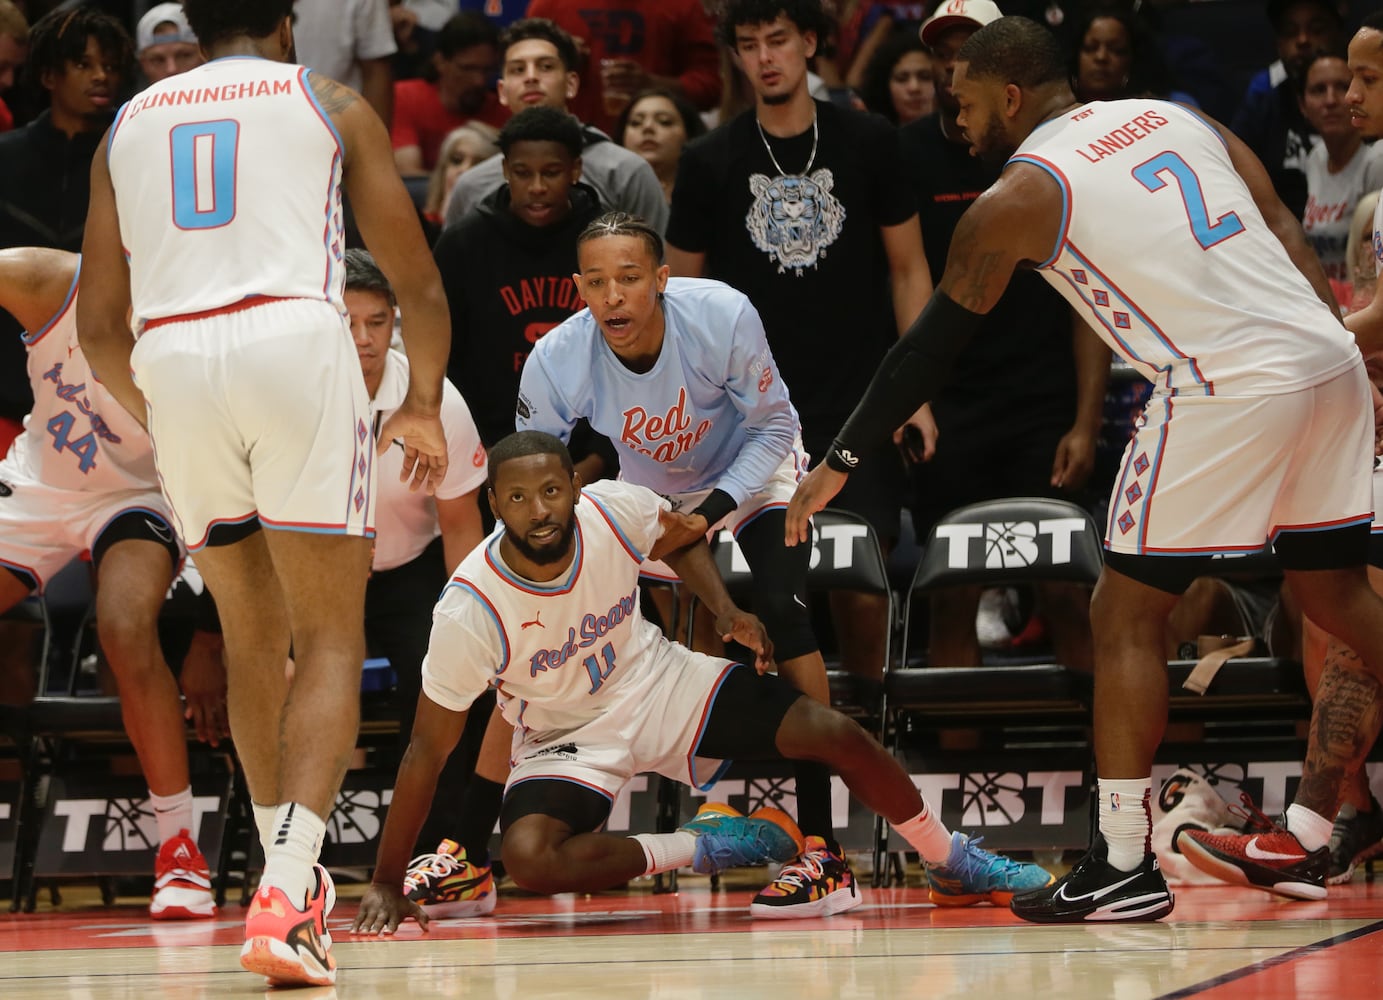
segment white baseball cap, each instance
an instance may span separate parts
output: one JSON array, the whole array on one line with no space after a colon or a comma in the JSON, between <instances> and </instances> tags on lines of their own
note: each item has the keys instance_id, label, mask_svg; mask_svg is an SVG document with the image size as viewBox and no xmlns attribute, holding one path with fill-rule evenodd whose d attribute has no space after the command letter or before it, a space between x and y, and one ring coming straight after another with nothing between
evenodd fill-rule
<instances>
[{"instance_id":1,"label":"white baseball cap","mask_svg":"<svg viewBox=\"0 0 1383 1000\"><path fill-rule=\"evenodd\" d=\"M136 32L137 44L136 51L141 53L153 45L175 42L184 42L197 43L197 39L190 26L180 2L162 2L149 9L138 21ZM155 34L156 28L167 23L172 23L178 28L176 33Z\"/></svg>"},{"instance_id":2,"label":"white baseball cap","mask_svg":"<svg viewBox=\"0 0 1383 1000\"><path fill-rule=\"evenodd\" d=\"M967 25L980 28L1005 16L993 0L945 0L922 26L919 35L925 45L933 46L942 33L953 27Z\"/></svg>"}]
</instances>

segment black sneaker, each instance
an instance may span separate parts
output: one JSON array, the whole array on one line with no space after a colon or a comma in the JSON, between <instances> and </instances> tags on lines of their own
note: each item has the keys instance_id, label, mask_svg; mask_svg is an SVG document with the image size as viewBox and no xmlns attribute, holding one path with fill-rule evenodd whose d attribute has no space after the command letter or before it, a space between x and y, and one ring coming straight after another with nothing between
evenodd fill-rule
<instances>
[{"instance_id":1,"label":"black sneaker","mask_svg":"<svg viewBox=\"0 0 1383 1000\"><path fill-rule=\"evenodd\" d=\"M1173 912L1174 899L1159 868L1156 856L1149 852L1137 870L1125 872L1112 867L1107 860L1107 845L1102 836L1097 835L1091 849L1067 874L1053 885L1015 896L1011 903L1011 912L1027 921L1042 923L1117 922L1143 922L1157 920Z\"/></svg>"},{"instance_id":2,"label":"black sneaker","mask_svg":"<svg viewBox=\"0 0 1383 1000\"><path fill-rule=\"evenodd\" d=\"M1333 885L1342 884L1350 881L1357 866L1383 853L1383 807L1370 795L1371 812L1361 813L1351 805L1343 805L1335 822L1329 844L1330 856L1327 884Z\"/></svg>"}]
</instances>

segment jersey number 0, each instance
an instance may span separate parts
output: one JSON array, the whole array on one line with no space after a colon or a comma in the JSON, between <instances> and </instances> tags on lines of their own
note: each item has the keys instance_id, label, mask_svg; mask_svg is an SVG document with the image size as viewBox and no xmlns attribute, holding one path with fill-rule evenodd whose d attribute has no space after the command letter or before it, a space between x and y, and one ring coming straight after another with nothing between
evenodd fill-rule
<instances>
[{"instance_id":1,"label":"jersey number 0","mask_svg":"<svg viewBox=\"0 0 1383 1000\"><path fill-rule=\"evenodd\" d=\"M239 123L232 119L178 125L170 131L173 221L180 230L201 230L219 228L233 220L236 210L236 184Z\"/></svg>"}]
</instances>

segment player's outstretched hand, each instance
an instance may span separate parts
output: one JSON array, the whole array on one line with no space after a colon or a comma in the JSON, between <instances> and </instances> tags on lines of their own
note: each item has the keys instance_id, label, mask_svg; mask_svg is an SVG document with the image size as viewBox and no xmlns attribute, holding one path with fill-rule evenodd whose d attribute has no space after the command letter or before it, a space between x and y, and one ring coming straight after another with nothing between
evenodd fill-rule
<instances>
[{"instance_id":1,"label":"player's outstretched hand","mask_svg":"<svg viewBox=\"0 0 1383 1000\"><path fill-rule=\"evenodd\" d=\"M431 496L441 484L447 471L448 455L443 426L437 413L423 409L406 397L404 403L382 426L379 436L378 449L381 454L396 443L403 448L404 458L400 481L409 483L411 492L423 488Z\"/></svg>"},{"instance_id":2,"label":"player's outstretched hand","mask_svg":"<svg viewBox=\"0 0 1383 1000\"><path fill-rule=\"evenodd\" d=\"M709 527L704 516L697 514L685 514L660 509L659 518L662 533L651 550L648 558L652 560L660 560L669 553L674 552L694 543L705 536Z\"/></svg>"},{"instance_id":3,"label":"player's outstretched hand","mask_svg":"<svg viewBox=\"0 0 1383 1000\"><path fill-rule=\"evenodd\" d=\"M399 888L375 883L371 885L362 898L359 911L351 927L352 933L368 935L393 934L402 923L410 917L414 918L425 932L430 919L419 905L407 899Z\"/></svg>"},{"instance_id":4,"label":"player's outstretched hand","mask_svg":"<svg viewBox=\"0 0 1383 1000\"><path fill-rule=\"evenodd\" d=\"M724 641L736 641L756 653L755 668L761 676L773 666L773 646L763 623L754 615L736 608L731 612L718 617L714 625Z\"/></svg>"},{"instance_id":5,"label":"player's outstretched hand","mask_svg":"<svg viewBox=\"0 0 1383 1000\"><path fill-rule=\"evenodd\" d=\"M799 483L787 509L786 518L785 544L789 547L810 541L810 520L813 515L825 508L832 498L838 494L847 481L847 474L835 471L824 463L819 464Z\"/></svg>"},{"instance_id":6,"label":"player's outstretched hand","mask_svg":"<svg viewBox=\"0 0 1383 1000\"><path fill-rule=\"evenodd\" d=\"M217 748L220 739L229 736L227 712L227 681L219 636L196 630L179 675L179 683L184 701L184 718L193 724L198 740Z\"/></svg>"}]
</instances>

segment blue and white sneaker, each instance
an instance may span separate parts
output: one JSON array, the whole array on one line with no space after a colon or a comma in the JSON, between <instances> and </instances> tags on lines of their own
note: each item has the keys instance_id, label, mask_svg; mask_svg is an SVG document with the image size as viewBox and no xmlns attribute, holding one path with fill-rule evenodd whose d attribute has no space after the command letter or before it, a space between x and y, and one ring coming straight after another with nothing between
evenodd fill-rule
<instances>
[{"instance_id":1,"label":"blue and white sneaker","mask_svg":"<svg viewBox=\"0 0 1383 1000\"><path fill-rule=\"evenodd\" d=\"M761 808L747 817L724 803L705 803L692 820L682 826L682 830L693 834L697 837L692 865L694 871L703 874L713 874L732 867L793 860L805 851L805 840L794 821L784 812L771 808Z\"/></svg>"},{"instance_id":2,"label":"blue and white sneaker","mask_svg":"<svg viewBox=\"0 0 1383 1000\"><path fill-rule=\"evenodd\" d=\"M983 838L970 838L957 831L952 834L950 854L943 864L925 864L930 901L939 906L966 906L984 902L1007 907L1015 894L1042 888L1053 883L1054 877L1040 866L1016 862L980 848Z\"/></svg>"}]
</instances>

